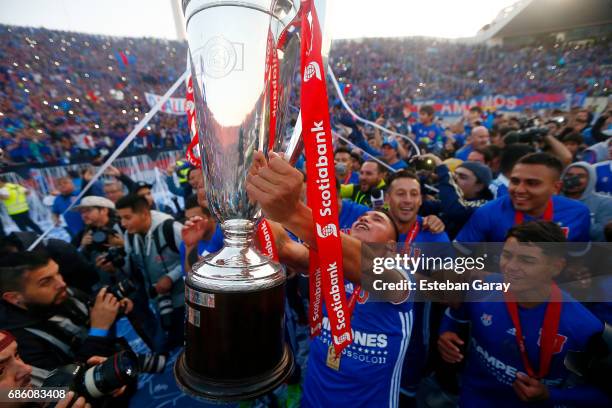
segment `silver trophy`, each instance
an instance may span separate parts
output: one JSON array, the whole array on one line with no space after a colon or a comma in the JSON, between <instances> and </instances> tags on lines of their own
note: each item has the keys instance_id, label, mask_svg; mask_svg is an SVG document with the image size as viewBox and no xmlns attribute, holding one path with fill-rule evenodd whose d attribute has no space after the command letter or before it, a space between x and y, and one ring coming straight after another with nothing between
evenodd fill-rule
<instances>
[{"instance_id":1,"label":"silver trophy","mask_svg":"<svg viewBox=\"0 0 612 408\"><path fill-rule=\"evenodd\" d=\"M208 201L211 211L222 225L225 245L219 252L207 256L194 265L186 280L186 345L175 365L175 376L181 389L190 395L211 400L230 401L251 399L271 391L285 380L293 368L293 358L285 339L284 307L285 303L285 273L282 267L252 248L252 238L260 213L256 205L249 202L245 188L246 178L256 150L268 153L270 141L270 76L265 76L270 34L278 50L278 96L276 129L273 150L283 152L294 160L302 149L299 139L301 124L298 118L293 134L288 132L285 125L292 83L295 78L300 53L299 24L294 24L300 5L299 0L259 0L235 1L183 0L200 143L200 151Z\"/></svg>"}]
</instances>

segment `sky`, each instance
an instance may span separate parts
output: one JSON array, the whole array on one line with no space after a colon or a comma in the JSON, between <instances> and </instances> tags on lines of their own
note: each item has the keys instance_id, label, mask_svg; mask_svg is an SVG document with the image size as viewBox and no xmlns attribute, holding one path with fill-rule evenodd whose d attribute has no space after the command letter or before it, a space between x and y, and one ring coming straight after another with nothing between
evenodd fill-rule
<instances>
[{"instance_id":1,"label":"sky","mask_svg":"<svg viewBox=\"0 0 612 408\"><path fill-rule=\"evenodd\" d=\"M333 39L372 37L424 36L449 38L472 37L484 25L491 22L500 10L516 2L515 0L329 0L329 29ZM0 0L0 24L31 26L117 36L177 38L172 8L172 0Z\"/></svg>"}]
</instances>

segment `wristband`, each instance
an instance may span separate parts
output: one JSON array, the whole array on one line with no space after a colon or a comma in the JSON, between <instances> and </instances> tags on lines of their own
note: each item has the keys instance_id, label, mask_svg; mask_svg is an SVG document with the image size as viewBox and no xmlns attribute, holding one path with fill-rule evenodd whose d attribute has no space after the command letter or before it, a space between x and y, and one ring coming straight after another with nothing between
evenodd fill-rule
<instances>
[{"instance_id":1,"label":"wristband","mask_svg":"<svg viewBox=\"0 0 612 408\"><path fill-rule=\"evenodd\" d=\"M89 336L102 337L106 337L108 334L109 330L105 329L97 328L90 328L89 333L88 331Z\"/></svg>"}]
</instances>

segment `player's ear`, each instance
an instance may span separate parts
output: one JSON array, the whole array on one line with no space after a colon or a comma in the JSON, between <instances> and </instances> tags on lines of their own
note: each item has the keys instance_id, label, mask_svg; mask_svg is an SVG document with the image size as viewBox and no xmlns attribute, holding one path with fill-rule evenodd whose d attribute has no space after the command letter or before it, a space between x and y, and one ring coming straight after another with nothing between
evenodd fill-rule
<instances>
[{"instance_id":1,"label":"player's ear","mask_svg":"<svg viewBox=\"0 0 612 408\"><path fill-rule=\"evenodd\" d=\"M554 186L555 194L560 194L563 184L562 180L558 179L560 180L555 181Z\"/></svg>"}]
</instances>

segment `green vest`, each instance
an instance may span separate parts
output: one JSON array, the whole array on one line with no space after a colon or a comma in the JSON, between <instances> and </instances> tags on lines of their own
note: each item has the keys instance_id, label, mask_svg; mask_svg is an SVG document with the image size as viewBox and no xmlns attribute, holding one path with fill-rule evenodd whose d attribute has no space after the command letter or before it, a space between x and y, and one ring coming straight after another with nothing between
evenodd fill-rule
<instances>
[{"instance_id":1,"label":"green vest","mask_svg":"<svg viewBox=\"0 0 612 408\"><path fill-rule=\"evenodd\" d=\"M6 183L4 187L8 192L9 198L3 201L9 215L15 215L23 213L28 211L29 207L27 202L26 189L19 185L11 183Z\"/></svg>"}]
</instances>

